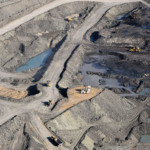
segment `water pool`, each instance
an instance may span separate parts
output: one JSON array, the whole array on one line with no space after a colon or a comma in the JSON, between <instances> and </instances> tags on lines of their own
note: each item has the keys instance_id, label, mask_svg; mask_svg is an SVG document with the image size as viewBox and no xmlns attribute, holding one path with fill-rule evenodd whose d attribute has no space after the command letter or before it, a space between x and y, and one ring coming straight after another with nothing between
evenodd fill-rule
<instances>
[{"instance_id":1,"label":"water pool","mask_svg":"<svg viewBox=\"0 0 150 150\"><path fill-rule=\"evenodd\" d=\"M54 52L50 49L47 50L40 54L32 58L28 61L27 61L25 65L23 65L16 69L17 72L28 71L26 70L33 69L44 66L44 65L47 60L53 53Z\"/></svg>"}]
</instances>

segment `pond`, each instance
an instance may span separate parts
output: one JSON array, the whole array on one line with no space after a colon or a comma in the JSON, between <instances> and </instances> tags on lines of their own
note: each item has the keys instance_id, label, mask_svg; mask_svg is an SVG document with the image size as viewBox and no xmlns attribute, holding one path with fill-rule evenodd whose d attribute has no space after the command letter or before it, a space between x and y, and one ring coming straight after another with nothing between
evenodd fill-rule
<instances>
[{"instance_id":1,"label":"pond","mask_svg":"<svg viewBox=\"0 0 150 150\"><path fill-rule=\"evenodd\" d=\"M120 86L120 84L118 80L117 79L109 78L102 78L101 76L95 75L91 75L87 74L87 71L94 72L98 72L103 74L108 72L106 71L110 70L109 69L101 63L103 61L102 56L93 56L89 58L87 56L86 58L83 65L80 67L79 71L83 73L81 74L85 76L84 77L82 81L84 85L88 85L95 86L97 87L102 85L103 86L118 86L116 87Z\"/></svg>"},{"instance_id":2,"label":"pond","mask_svg":"<svg viewBox=\"0 0 150 150\"><path fill-rule=\"evenodd\" d=\"M100 38L102 36L100 36L98 31L96 31L92 33L90 37L90 41L93 42L94 42Z\"/></svg>"},{"instance_id":3,"label":"pond","mask_svg":"<svg viewBox=\"0 0 150 150\"><path fill-rule=\"evenodd\" d=\"M25 65L23 65L16 69L17 72L21 72L31 70L29 69L34 69L39 67L43 67L45 64L45 63L49 57L53 54L53 51L50 49L47 50L40 54L32 58L28 61L27 61Z\"/></svg>"},{"instance_id":4,"label":"pond","mask_svg":"<svg viewBox=\"0 0 150 150\"><path fill-rule=\"evenodd\" d=\"M140 139L140 142L143 143L150 143L150 135L142 135Z\"/></svg>"},{"instance_id":5,"label":"pond","mask_svg":"<svg viewBox=\"0 0 150 150\"><path fill-rule=\"evenodd\" d=\"M119 77L115 76L117 77L113 76L116 74L120 76L124 76L133 77L135 78L141 76L134 70L125 70L124 68L119 69L116 67L112 72L111 70L107 64L106 65L105 61L110 60L116 58L108 55L89 53L89 54L85 56L83 65L79 68L79 72L83 75L83 79L82 81L83 85L89 85L102 88L110 88L125 89L125 93L128 92L127 95L128 97L129 93L131 96L136 95L150 95L150 88L146 87L143 88L138 94L134 92L134 91L136 87L127 83L127 86L125 86L121 83L122 81L122 77L119 81Z\"/></svg>"},{"instance_id":6,"label":"pond","mask_svg":"<svg viewBox=\"0 0 150 150\"><path fill-rule=\"evenodd\" d=\"M144 25L140 27L143 29L150 29L150 25L146 25L148 26Z\"/></svg>"},{"instance_id":7,"label":"pond","mask_svg":"<svg viewBox=\"0 0 150 150\"><path fill-rule=\"evenodd\" d=\"M141 95L150 95L150 88L144 88L138 93Z\"/></svg>"}]
</instances>

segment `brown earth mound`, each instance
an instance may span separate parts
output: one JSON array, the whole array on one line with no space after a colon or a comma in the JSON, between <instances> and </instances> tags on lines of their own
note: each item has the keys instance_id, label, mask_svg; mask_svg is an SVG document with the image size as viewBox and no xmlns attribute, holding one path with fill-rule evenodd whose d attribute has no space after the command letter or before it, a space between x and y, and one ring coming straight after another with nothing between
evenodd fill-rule
<instances>
[{"instance_id":1,"label":"brown earth mound","mask_svg":"<svg viewBox=\"0 0 150 150\"><path fill-rule=\"evenodd\" d=\"M8 97L16 99L20 99L25 97L26 95L27 97L28 92L26 91L19 91L12 89L7 88L0 86L0 96L4 97Z\"/></svg>"},{"instance_id":2,"label":"brown earth mound","mask_svg":"<svg viewBox=\"0 0 150 150\"><path fill-rule=\"evenodd\" d=\"M79 87L75 87L68 90L68 101L67 101L64 103L62 105L60 109L64 109L65 110L83 101L89 100L90 99L94 97L100 93L101 91L102 93L102 89L97 88L93 87L91 87L91 89L90 93L85 94L81 94L81 90L84 89L88 88L87 87L81 86Z\"/></svg>"}]
</instances>

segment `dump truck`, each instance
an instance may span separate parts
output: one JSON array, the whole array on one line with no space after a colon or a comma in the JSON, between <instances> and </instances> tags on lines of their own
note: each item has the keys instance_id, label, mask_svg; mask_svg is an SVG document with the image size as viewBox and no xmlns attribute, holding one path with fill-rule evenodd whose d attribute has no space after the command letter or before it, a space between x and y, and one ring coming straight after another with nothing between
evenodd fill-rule
<instances>
[{"instance_id":1,"label":"dump truck","mask_svg":"<svg viewBox=\"0 0 150 150\"><path fill-rule=\"evenodd\" d=\"M48 80L46 84L47 87L51 87L51 81Z\"/></svg>"},{"instance_id":2,"label":"dump truck","mask_svg":"<svg viewBox=\"0 0 150 150\"><path fill-rule=\"evenodd\" d=\"M68 21L73 21L73 20L78 18L79 16L79 14L75 14L65 17L65 20Z\"/></svg>"},{"instance_id":3,"label":"dump truck","mask_svg":"<svg viewBox=\"0 0 150 150\"><path fill-rule=\"evenodd\" d=\"M53 100L49 100L46 104L47 107L51 106L53 104Z\"/></svg>"},{"instance_id":4,"label":"dump truck","mask_svg":"<svg viewBox=\"0 0 150 150\"><path fill-rule=\"evenodd\" d=\"M62 145L62 141L54 136L50 136L52 137L48 137L48 140L55 146L61 146Z\"/></svg>"},{"instance_id":5,"label":"dump truck","mask_svg":"<svg viewBox=\"0 0 150 150\"><path fill-rule=\"evenodd\" d=\"M81 94L86 94L90 93L91 89L91 86L87 86L87 88L81 90Z\"/></svg>"}]
</instances>

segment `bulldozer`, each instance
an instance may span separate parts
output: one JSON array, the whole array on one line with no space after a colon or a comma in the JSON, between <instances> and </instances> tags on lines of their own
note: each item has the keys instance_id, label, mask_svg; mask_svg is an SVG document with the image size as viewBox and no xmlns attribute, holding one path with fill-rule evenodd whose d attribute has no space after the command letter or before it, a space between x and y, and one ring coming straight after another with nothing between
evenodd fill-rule
<instances>
[{"instance_id":1,"label":"bulldozer","mask_svg":"<svg viewBox=\"0 0 150 150\"><path fill-rule=\"evenodd\" d=\"M137 46L135 46L131 48L128 50L131 52L141 52L140 48Z\"/></svg>"}]
</instances>

